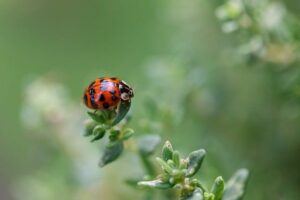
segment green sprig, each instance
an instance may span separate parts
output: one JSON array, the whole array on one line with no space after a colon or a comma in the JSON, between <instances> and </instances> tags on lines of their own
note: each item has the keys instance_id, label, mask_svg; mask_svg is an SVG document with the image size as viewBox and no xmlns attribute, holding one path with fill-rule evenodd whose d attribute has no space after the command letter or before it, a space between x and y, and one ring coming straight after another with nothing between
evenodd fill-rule
<instances>
[{"instance_id":1,"label":"green sprig","mask_svg":"<svg viewBox=\"0 0 300 200\"><path fill-rule=\"evenodd\" d=\"M174 188L179 190L180 198L182 200L219 200L223 199L223 195L225 190L225 184L223 178L220 176L216 178L214 183L209 192L198 179L192 178L200 169L206 154L206 150L202 149L197 150L190 153L187 158L184 159L180 157L180 153L178 151L174 150L170 142L166 141L162 149L162 158L158 157L156 159L162 170L162 172L158 175L156 179L152 180L146 180L138 182L138 186L159 189L165 189L163 190ZM241 172L233 177L229 183L224 196L227 196L227 200L232 199L228 196L230 196L232 191L238 198L242 197L244 193L245 181L247 178L246 174ZM231 200L237 200L236 198Z\"/></svg>"},{"instance_id":2,"label":"green sprig","mask_svg":"<svg viewBox=\"0 0 300 200\"><path fill-rule=\"evenodd\" d=\"M97 141L103 138L107 133L109 141L105 148L102 156L99 163L99 166L102 167L114 161L122 154L124 147L123 142L131 138L134 133L132 129L125 127L128 121L128 120L123 120L124 119L128 112L131 104L129 100L128 102L121 102L117 109L113 110L107 110L99 111L101 110L89 111L87 113L91 119L86 125L84 136L88 137L92 136L91 142ZM124 121L124 123L120 123L122 120Z\"/></svg>"}]
</instances>

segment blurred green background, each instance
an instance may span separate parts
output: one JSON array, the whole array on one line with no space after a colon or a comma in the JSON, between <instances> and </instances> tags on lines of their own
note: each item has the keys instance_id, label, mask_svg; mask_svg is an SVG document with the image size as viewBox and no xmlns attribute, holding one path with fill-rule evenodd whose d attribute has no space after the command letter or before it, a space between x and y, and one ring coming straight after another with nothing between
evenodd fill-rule
<instances>
[{"instance_id":1,"label":"blurred green background","mask_svg":"<svg viewBox=\"0 0 300 200\"><path fill-rule=\"evenodd\" d=\"M94 180L86 184L78 184L72 177L72 163L65 152L62 144L50 139L60 128L50 128L51 124L41 124L39 129L27 128L24 119L31 120L24 110L30 103L27 96L28 85L41 77L50 77L67 89L66 105L73 105L72 111L78 110L79 121L84 119L84 108L81 103L82 92L86 85L96 77L110 75L121 77L133 86L136 95L133 102L131 127L136 129L136 135L148 132L159 133L165 139L171 140L175 147L185 154L200 147L206 149L208 153L203 170L199 176L210 184L217 175L223 175L226 181L237 168L244 167L250 169L252 174L245 199L298 199L300 184L300 134L300 115L299 24L300 2L295 0L281 1L250 1L251 5L246 6L240 1L195 1L146 1L130 0L126 1L32 0L0 0L0 29L1 123L0 130L2 137L0 141L0 199L133 199L138 192L123 184L121 179L115 178L114 171L127 166L125 159L132 159L133 155L127 155L107 169L109 181L102 185L102 189L115 191L113 195L98 197L93 189L94 196L84 196L77 191L89 192L89 186L100 180ZM48 89L46 84L39 87L31 94L47 93ZM260 25L261 17L276 21ZM68 125L80 128L79 124L69 120ZM102 172L96 165L91 167L98 173ZM40 178L37 171L49 177ZM82 137L82 141L91 146L86 139ZM39 183L36 179L41 179L42 189ZM36 197L29 197L33 193L37 193ZM108 187L115 184L118 188ZM236 5L244 5L243 9Z\"/></svg>"}]
</instances>

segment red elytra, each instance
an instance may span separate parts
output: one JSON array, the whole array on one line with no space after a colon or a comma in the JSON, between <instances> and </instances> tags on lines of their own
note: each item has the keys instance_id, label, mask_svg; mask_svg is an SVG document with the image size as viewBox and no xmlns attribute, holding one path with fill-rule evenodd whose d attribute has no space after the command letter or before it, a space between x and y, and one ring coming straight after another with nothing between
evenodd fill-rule
<instances>
[{"instance_id":1,"label":"red elytra","mask_svg":"<svg viewBox=\"0 0 300 200\"><path fill-rule=\"evenodd\" d=\"M133 96L133 91L131 87L129 86L123 81L115 77L105 77L101 78L98 78L91 83L85 90L83 99L85 104L88 108L100 110L112 110L117 108L121 100L122 101L130 101L130 100Z\"/></svg>"}]
</instances>

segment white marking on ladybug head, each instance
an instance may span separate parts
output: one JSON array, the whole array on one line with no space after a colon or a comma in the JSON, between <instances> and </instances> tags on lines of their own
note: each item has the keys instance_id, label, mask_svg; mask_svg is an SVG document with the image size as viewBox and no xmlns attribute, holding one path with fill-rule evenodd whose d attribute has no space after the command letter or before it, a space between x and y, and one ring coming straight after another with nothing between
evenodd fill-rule
<instances>
[{"instance_id":1,"label":"white marking on ladybug head","mask_svg":"<svg viewBox=\"0 0 300 200\"><path fill-rule=\"evenodd\" d=\"M125 101L128 101L130 98L129 94L127 93L121 93L121 99Z\"/></svg>"}]
</instances>

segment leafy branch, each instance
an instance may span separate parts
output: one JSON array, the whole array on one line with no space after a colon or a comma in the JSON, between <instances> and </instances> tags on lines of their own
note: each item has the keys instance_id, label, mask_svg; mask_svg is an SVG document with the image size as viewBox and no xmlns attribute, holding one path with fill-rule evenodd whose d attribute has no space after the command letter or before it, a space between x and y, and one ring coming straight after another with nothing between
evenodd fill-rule
<instances>
[{"instance_id":1,"label":"leafy branch","mask_svg":"<svg viewBox=\"0 0 300 200\"><path fill-rule=\"evenodd\" d=\"M140 186L159 189L169 189L174 188L179 191L179 198L183 200L237 200L242 198L245 192L245 187L249 174L248 170L244 169L239 170L228 182L225 188L225 183L222 177L218 176L209 190L197 179L193 177L199 170L206 155L206 151L204 149L200 149L192 152L185 158L181 158L179 151L174 150L170 142L166 141L163 147L161 158L157 156L156 160L160 166L163 171L158 175L156 179L152 180L141 181L137 184Z\"/></svg>"},{"instance_id":2,"label":"leafy branch","mask_svg":"<svg viewBox=\"0 0 300 200\"><path fill-rule=\"evenodd\" d=\"M191 152L186 158L182 158L179 151L174 150L169 140L163 145L161 157L156 157L156 161L161 168L161 172L157 174L156 168L150 156L154 154L156 148L160 142L160 137L157 135L146 135L138 139L138 154L147 174L143 180L139 179L133 179L126 181L132 185L154 189L166 190L174 188L177 192L175 196L182 200L239 200L244 196L246 183L249 175L248 170L244 169L239 170L226 184L221 176L217 177L210 189L207 189L200 180L194 177L200 169L206 154L205 150L201 149ZM87 111L91 119L86 122L85 137L92 137L91 142L103 139L105 135L108 135L108 140L99 163L101 168L114 161L120 156L124 149L124 142L133 136L134 131L126 126L130 117L126 117L130 107L130 101L122 101L116 110L103 110ZM153 190L149 191L147 199L153 199Z\"/></svg>"},{"instance_id":3,"label":"leafy branch","mask_svg":"<svg viewBox=\"0 0 300 200\"><path fill-rule=\"evenodd\" d=\"M99 111L101 110L96 110L92 112L89 111L88 114L92 119L87 121L85 131L85 137L92 136L92 142L102 139L107 133L108 135L109 143L105 146L104 152L100 160L99 165L101 168L117 159L123 151L124 147L124 141L128 140L135 132L131 129L126 127L129 117L125 118L120 124L120 122L126 115L129 110L130 106L130 102L121 102L117 110L107 110Z\"/></svg>"}]
</instances>

